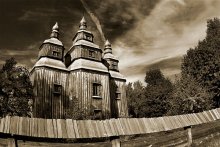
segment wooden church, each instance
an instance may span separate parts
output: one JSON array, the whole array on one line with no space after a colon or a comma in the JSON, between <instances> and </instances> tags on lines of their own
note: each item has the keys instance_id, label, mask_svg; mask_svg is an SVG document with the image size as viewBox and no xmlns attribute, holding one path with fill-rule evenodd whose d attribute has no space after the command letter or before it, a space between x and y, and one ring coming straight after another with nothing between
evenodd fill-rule
<instances>
[{"instance_id":1,"label":"wooden church","mask_svg":"<svg viewBox=\"0 0 220 147\"><path fill-rule=\"evenodd\" d=\"M119 71L118 65L119 61L113 54L111 45L107 39L103 50L97 45L94 42L94 37L92 33L87 30L87 24L83 16L80 22L79 29L76 33L72 41L72 45L68 51L66 51L62 43L59 39L59 28L57 23L53 26L50 38L43 42L39 49L39 53L38 60L33 67L31 71L31 80L34 88L35 100L34 98L33 111L34 117L45 118L65 118L66 110L71 106L69 105L72 100L77 100L80 109L85 110L88 115L93 117L94 119L126 117L128 113L126 94L125 86L126 80L122 74Z\"/></svg>"}]
</instances>

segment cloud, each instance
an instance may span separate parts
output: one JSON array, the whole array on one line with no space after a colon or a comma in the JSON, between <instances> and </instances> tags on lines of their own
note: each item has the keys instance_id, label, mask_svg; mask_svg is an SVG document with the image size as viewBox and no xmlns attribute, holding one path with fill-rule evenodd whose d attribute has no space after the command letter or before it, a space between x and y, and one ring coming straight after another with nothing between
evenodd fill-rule
<instances>
[{"instance_id":1,"label":"cloud","mask_svg":"<svg viewBox=\"0 0 220 147\"><path fill-rule=\"evenodd\" d=\"M154 8L151 12L150 15L144 16L136 22L135 26L119 37L113 43L113 50L116 55L119 56L120 62L121 71L128 77L128 81L133 81L137 79L143 81L146 70L152 67L157 66L164 72L165 76L169 77L173 77L174 74L178 74L180 72L181 56L185 54L188 49L193 47L201 40L205 37L206 23L207 19L212 18L220 15L219 9L220 3L213 0L211 1L202 1L194 0L196 1L184 0L180 1L180 0L165 0L159 2ZM175 62L175 66L173 68L173 59L179 59ZM166 68L164 67L166 64Z\"/></svg>"},{"instance_id":2,"label":"cloud","mask_svg":"<svg viewBox=\"0 0 220 147\"><path fill-rule=\"evenodd\" d=\"M144 80L145 73L149 68L156 67L161 68L165 76L172 77L180 72L181 57L185 54L188 49L196 46L197 42L205 37L207 19L220 16L220 0L128 0L98 0L94 1L88 0L84 0L99 19L106 37L112 42L113 49L113 53L119 57L119 67L121 72L127 77L128 81ZM67 0L63 1L51 0L45 1L41 0L37 1L33 1L21 0L21 2L11 1L0 2L0 13L1 17L0 30L2 37L0 41L1 58L0 63L11 56L15 57L19 63L23 64L29 67L33 66L38 54L38 49L42 42L49 37L53 24L58 20L60 28L60 39L63 43L67 51L72 44L72 39L78 29L79 22L82 16L85 11L80 0ZM88 29L95 35L95 43L103 47L100 34L88 14L84 13L88 24Z\"/></svg>"}]
</instances>

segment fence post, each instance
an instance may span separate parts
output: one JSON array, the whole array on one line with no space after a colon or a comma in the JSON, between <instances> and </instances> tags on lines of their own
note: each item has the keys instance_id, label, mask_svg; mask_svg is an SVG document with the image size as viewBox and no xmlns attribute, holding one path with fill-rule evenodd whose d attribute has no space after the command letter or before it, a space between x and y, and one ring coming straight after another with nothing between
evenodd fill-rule
<instances>
[{"instance_id":1,"label":"fence post","mask_svg":"<svg viewBox=\"0 0 220 147\"><path fill-rule=\"evenodd\" d=\"M8 140L8 145L6 146L11 147L16 147L17 145L16 146L16 142L15 138L10 138L6 139Z\"/></svg>"},{"instance_id":2,"label":"fence post","mask_svg":"<svg viewBox=\"0 0 220 147\"><path fill-rule=\"evenodd\" d=\"M187 130L187 146L190 147L192 146L192 134L191 130L192 126L188 126L183 129Z\"/></svg>"},{"instance_id":3,"label":"fence post","mask_svg":"<svg viewBox=\"0 0 220 147\"><path fill-rule=\"evenodd\" d=\"M119 136L113 136L115 137L110 137L110 142L111 140L112 147L121 147L120 138Z\"/></svg>"}]
</instances>

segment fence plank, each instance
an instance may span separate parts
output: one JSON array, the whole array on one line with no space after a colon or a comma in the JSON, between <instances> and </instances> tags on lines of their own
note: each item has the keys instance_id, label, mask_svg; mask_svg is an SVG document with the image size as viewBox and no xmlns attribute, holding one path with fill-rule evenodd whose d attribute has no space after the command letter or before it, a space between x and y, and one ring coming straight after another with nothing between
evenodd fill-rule
<instances>
[{"instance_id":1,"label":"fence plank","mask_svg":"<svg viewBox=\"0 0 220 147\"><path fill-rule=\"evenodd\" d=\"M74 131L72 119L66 119L66 120L67 134L68 138L75 138L75 132Z\"/></svg>"},{"instance_id":2,"label":"fence plank","mask_svg":"<svg viewBox=\"0 0 220 147\"><path fill-rule=\"evenodd\" d=\"M61 122L62 138L68 138L67 132L66 121L63 119L62 118L60 122Z\"/></svg>"},{"instance_id":3,"label":"fence plank","mask_svg":"<svg viewBox=\"0 0 220 147\"><path fill-rule=\"evenodd\" d=\"M104 120L106 121L103 121L104 128L106 132L108 137L113 136L113 133L109 124L109 120ZM98 131L94 129L95 132ZM93 124L93 121L92 122Z\"/></svg>"},{"instance_id":4,"label":"fence plank","mask_svg":"<svg viewBox=\"0 0 220 147\"><path fill-rule=\"evenodd\" d=\"M80 138L79 131L76 120L73 120L73 126L75 134L76 139L77 138Z\"/></svg>"},{"instance_id":5,"label":"fence plank","mask_svg":"<svg viewBox=\"0 0 220 147\"><path fill-rule=\"evenodd\" d=\"M39 118L41 119L37 119L38 121L37 120L38 132L38 137L48 137L46 135L47 133L45 129L45 119Z\"/></svg>"},{"instance_id":6,"label":"fence plank","mask_svg":"<svg viewBox=\"0 0 220 147\"><path fill-rule=\"evenodd\" d=\"M22 126L21 134L25 136L28 136L29 132L29 118L25 117L23 117Z\"/></svg>"},{"instance_id":7,"label":"fence plank","mask_svg":"<svg viewBox=\"0 0 220 147\"><path fill-rule=\"evenodd\" d=\"M58 134L57 121L56 119L52 119L53 126L53 130L55 138L58 138Z\"/></svg>"},{"instance_id":8,"label":"fence plank","mask_svg":"<svg viewBox=\"0 0 220 147\"><path fill-rule=\"evenodd\" d=\"M53 126L53 122L52 119L48 119L46 120L47 124L47 136L50 138L55 138Z\"/></svg>"},{"instance_id":9,"label":"fence plank","mask_svg":"<svg viewBox=\"0 0 220 147\"><path fill-rule=\"evenodd\" d=\"M119 134L117 129L115 128L113 123L113 119L109 119L111 120L108 120L108 123L110 127L112 132L112 136L118 136L118 134Z\"/></svg>"},{"instance_id":10,"label":"fence plank","mask_svg":"<svg viewBox=\"0 0 220 147\"><path fill-rule=\"evenodd\" d=\"M62 138L63 137L62 134L61 121L61 119L56 119L57 129L57 138Z\"/></svg>"},{"instance_id":11,"label":"fence plank","mask_svg":"<svg viewBox=\"0 0 220 147\"><path fill-rule=\"evenodd\" d=\"M11 117L10 130L11 131L9 133L13 134L17 134L17 126L18 128L17 122L18 124L17 117L18 119L20 118L16 116L12 116L14 117Z\"/></svg>"}]
</instances>

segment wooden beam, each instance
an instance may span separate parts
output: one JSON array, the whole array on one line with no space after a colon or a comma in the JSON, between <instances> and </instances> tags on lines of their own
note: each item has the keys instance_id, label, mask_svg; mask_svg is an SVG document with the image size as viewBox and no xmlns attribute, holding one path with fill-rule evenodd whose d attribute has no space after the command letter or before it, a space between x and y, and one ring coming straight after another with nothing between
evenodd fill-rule
<instances>
[{"instance_id":1,"label":"wooden beam","mask_svg":"<svg viewBox=\"0 0 220 147\"><path fill-rule=\"evenodd\" d=\"M112 146L113 147L121 147L120 138L119 136L115 136L110 138Z\"/></svg>"},{"instance_id":2,"label":"wooden beam","mask_svg":"<svg viewBox=\"0 0 220 147\"><path fill-rule=\"evenodd\" d=\"M7 139L8 141L8 145L6 146L11 147L17 147L16 143L16 139L14 138L9 138Z\"/></svg>"},{"instance_id":3,"label":"wooden beam","mask_svg":"<svg viewBox=\"0 0 220 147\"><path fill-rule=\"evenodd\" d=\"M186 130L187 130L187 146L190 147L192 146L192 131L191 130L192 126L188 126L183 128Z\"/></svg>"}]
</instances>

